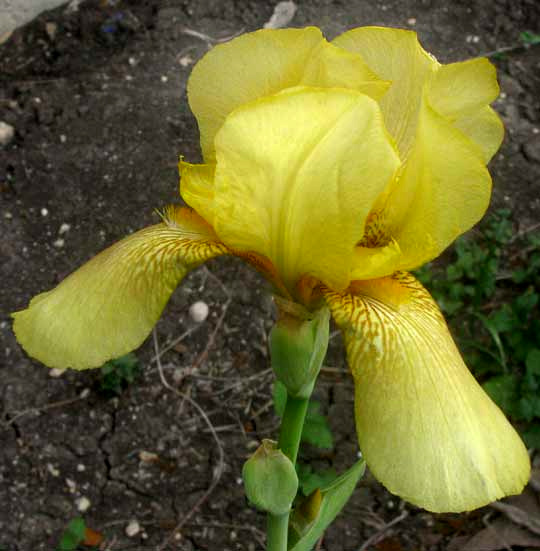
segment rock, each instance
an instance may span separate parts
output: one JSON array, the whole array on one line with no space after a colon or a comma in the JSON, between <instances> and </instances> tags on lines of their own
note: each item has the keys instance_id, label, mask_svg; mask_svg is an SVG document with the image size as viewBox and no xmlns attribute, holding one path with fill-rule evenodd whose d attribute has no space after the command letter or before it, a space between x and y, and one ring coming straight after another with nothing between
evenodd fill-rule
<instances>
[{"instance_id":1,"label":"rock","mask_svg":"<svg viewBox=\"0 0 540 551\"><path fill-rule=\"evenodd\" d=\"M136 536L140 531L140 526L137 520L133 520L129 522L130 523L126 526L125 531L126 535L131 538L132 537Z\"/></svg>"},{"instance_id":2,"label":"rock","mask_svg":"<svg viewBox=\"0 0 540 551\"><path fill-rule=\"evenodd\" d=\"M197 301L189 307L189 312L191 319L197 323L201 323L207 319L209 312L209 307L205 302L201 301Z\"/></svg>"},{"instance_id":3,"label":"rock","mask_svg":"<svg viewBox=\"0 0 540 551\"><path fill-rule=\"evenodd\" d=\"M45 29L48 36L51 41L54 41L55 38L57 33L58 27L56 23L54 22L47 22L45 25Z\"/></svg>"},{"instance_id":4,"label":"rock","mask_svg":"<svg viewBox=\"0 0 540 551\"><path fill-rule=\"evenodd\" d=\"M10 125L3 121L0 121L0 145L6 146L10 143L14 136L14 127Z\"/></svg>"},{"instance_id":5,"label":"rock","mask_svg":"<svg viewBox=\"0 0 540 551\"><path fill-rule=\"evenodd\" d=\"M297 10L297 5L292 1L282 1L275 6L274 11L269 21L264 24L264 28L276 29L286 27L290 23L294 16Z\"/></svg>"},{"instance_id":6,"label":"rock","mask_svg":"<svg viewBox=\"0 0 540 551\"><path fill-rule=\"evenodd\" d=\"M76 502L77 507L78 511L83 512L85 512L90 508L91 504L90 500L86 497L82 496L82 497L77 499Z\"/></svg>"}]
</instances>

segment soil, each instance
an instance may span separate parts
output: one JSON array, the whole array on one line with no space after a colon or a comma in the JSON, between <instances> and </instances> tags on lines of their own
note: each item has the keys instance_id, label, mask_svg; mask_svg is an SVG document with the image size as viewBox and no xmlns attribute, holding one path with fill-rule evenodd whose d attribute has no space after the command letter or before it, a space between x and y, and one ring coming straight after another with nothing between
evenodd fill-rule
<instances>
[{"instance_id":1,"label":"soil","mask_svg":"<svg viewBox=\"0 0 540 551\"><path fill-rule=\"evenodd\" d=\"M13 33L0 47L0 119L16 128L13 140L0 151L0 414L0 547L8 551L53 551L67 522L83 514L89 527L107 536L101 549L116 550L204 550L256 550L264 548L264 517L246 505L240 478L242 464L263 437L274 436L277 423L270 402L271 379L265 337L275 314L264 280L239 261L223 257L192 273L174 295L155 331L160 351L188 330L193 332L161 356L164 375L177 392L164 386L156 365L154 343L150 338L137 353L143 368L140 377L115 398L100 391L98 371L54 373L26 357L13 338L9 312L23 308L35 293L51 288L77 266L115 240L158 219L152 210L178 200L176 162L180 153L193 162L200 159L197 128L186 102L186 80L194 63L215 41L261 27L272 15L274 3L242 0L98 0L75 2L46 13ZM510 207L523 228L537 221L540 214L540 52L538 47L520 48L519 33L525 30L540 33L540 4L535 0L485 0L446 2L431 0L385 0L381 2L328 0L300 1L292 26L317 25L330 38L351 27L375 24L417 29L424 46L445 63L517 46L503 56L494 56L503 93L495 105L508 129L502 150L490 165L494 181L493 205ZM434 515L400 502L367 475L341 515L325 536L321 551L356 550L373 535L380 535L368 548L382 551L456 549L500 514L488 508L465 515ZM334 337L316 395L328 413L336 441L330 453L307 447L303 455L317 466L343 470L356 459L352 383L347 374L340 337ZM211 307L208 319L197 326L188 315L188 307L199 299ZM196 405L205 411L217 431L219 446ZM184 522L178 536L166 542L179 521ZM137 520L139 530L127 536L126 527ZM201 40L192 31L211 37Z\"/></svg>"}]
</instances>

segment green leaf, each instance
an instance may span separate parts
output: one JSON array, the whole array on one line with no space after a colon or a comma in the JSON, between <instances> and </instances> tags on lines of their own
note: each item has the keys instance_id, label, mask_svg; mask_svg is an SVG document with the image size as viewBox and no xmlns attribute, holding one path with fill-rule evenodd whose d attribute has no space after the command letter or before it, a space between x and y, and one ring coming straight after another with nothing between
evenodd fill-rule
<instances>
[{"instance_id":1,"label":"green leaf","mask_svg":"<svg viewBox=\"0 0 540 551\"><path fill-rule=\"evenodd\" d=\"M519 38L522 43L528 45L532 45L539 44L540 42L540 35L529 31L524 31L520 33Z\"/></svg>"},{"instance_id":2,"label":"green leaf","mask_svg":"<svg viewBox=\"0 0 540 551\"><path fill-rule=\"evenodd\" d=\"M520 397L518 402L516 411L515 416L523 419L529 422L533 420L536 417L540 417L540 396L530 394Z\"/></svg>"},{"instance_id":3,"label":"green leaf","mask_svg":"<svg viewBox=\"0 0 540 551\"><path fill-rule=\"evenodd\" d=\"M529 313L535 308L538 303L539 295L534 292L528 291L516 299L514 303L517 310L521 313L525 315Z\"/></svg>"},{"instance_id":4,"label":"green leaf","mask_svg":"<svg viewBox=\"0 0 540 551\"><path fill-rule=\"evenodd\" d=\"M507 371L506 355L504 349L503 345L499 336L496 324L491 320L487 318L482 314L478 312L473 313L482 323L492 338L497 348L499 360L502 367L505 372Z\"/></svg>"},{"instance_id":5,"label":"green leaf","mask_svg":"<svg viewBox=\"0 0 540 551\"><path fill-rule=\"evenodd\" d=\"M540 423L534 424L522 434L527 447L534 448L540 451Z\"/></svg>"},{"instance_id":6,"label":"green leaf","mask_svg":"<svg viewBox=\"0 0 540 551\"><path fill-rule=\"evenodd\" d=\"M531 376L538 375L540 376L540 350L535 348L530 350L526 358L526 365L527 373L531 375Z\"/></svg>"},{"instance_id":7,"label":"green leaf","mask_svg":"<svg viewBox=\"0 0 540 551\"><path fill-rule=\"evenodd\" d=\"M309 496L314 491L318 488L326 487L338 477L337 472L332 468L318 471L314 471L311 465L298 464L297 467L300 489L305 496Z\"/></svg>"},{"instance_id":8,"label":"green leaf","mask_svg":"<svg viewBox=\"0 0 540 551\"><path fill-rule=\"evenodd\" d=\"M290 550L292 551L311 551L325 531L342 509L353 492L358 482L363 475L365 470L365 462L361 459L346 472L335 480L330 484L321 490L322 497L317 516L308 526L303 529L299 539ZM294 524L294 514L292 521Z\"/></svg>"},{"instance_id":9,"label":"green leaf","mask_svg":"<svg viewBox=\"0 0 540 551\"><path fill-rule=\"evenodd\" d=\"M301 437L302 441L323 449L331 449L333 446L333 437L327 418L319 412L320 408L320 403L315 401L310 401L306 415L302 435Z\"/></svg>"},{"instance_id":10,"label":"green leaf","mask_svg":"<svg viewBox=\"0 0 540 551\"><path fill-rule=\"evenodd\" d=\"M497 405L506 412L509 412L513 410L517 398L518 390L518 381L515 375L504 374L493 377L483 384L484 389Z\"/></svg>"},{"instance_id":11,"label":"green leaf","mask_svg":"<svg viewBox=\"0 0 540 551\"><path fill-rule=\"evenodd\" d=\"M75 551L80 543L84 541L85 537L86 525L84 519L80 517L77 517L70 521L61 538L57 551Z\"/></svg>"},{"instance_id":12,"label":"green leaf","mask_svg":"<svg viewBox=\"0 0 540 551\"><path fill-rule=\"evenodd\" d=\"M516 325L517 321L511 309L508 305L505 305L500 309L491 314L490 319L492 325L499 333L512 331Z\"/></svg>"},{"instance_id":13,"label":"green leaf","mask_svg":"<svg viewBox=\"0 0 540 551\"><path fill-rule=\"evenodd\" d=\"M132 352L123 356L105 363L101 368L101 379L99 384L100 390L106 393L121 394L125 387L133 382L140 371L140 365L138 359Z\"/></svg>"}]
</instances>

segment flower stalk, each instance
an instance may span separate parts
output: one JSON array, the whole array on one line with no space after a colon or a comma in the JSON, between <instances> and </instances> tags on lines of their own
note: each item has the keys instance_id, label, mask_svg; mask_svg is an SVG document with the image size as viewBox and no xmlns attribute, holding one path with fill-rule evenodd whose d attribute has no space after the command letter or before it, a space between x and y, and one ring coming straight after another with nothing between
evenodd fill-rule
<instances>
[{"instance_id":1,"label":"flower stalk","mask_svg":"<svg viewBox=\"0 0 540 551\"><path fill-rule=\"evenodd\" d=\"M279 432L278 449L295 465L296 463L305 419L311 393L327 350L329 338L329 313L327 307L315 312L311 320L290 319L290 316L282 317L277 323L270 335L270 343L272 366L277 379L287 388L287 398ZM287 551L287 545L290 510L284 514L276 514L268 513L267 528L267 551Z\"/></svg>"}]
</instances>

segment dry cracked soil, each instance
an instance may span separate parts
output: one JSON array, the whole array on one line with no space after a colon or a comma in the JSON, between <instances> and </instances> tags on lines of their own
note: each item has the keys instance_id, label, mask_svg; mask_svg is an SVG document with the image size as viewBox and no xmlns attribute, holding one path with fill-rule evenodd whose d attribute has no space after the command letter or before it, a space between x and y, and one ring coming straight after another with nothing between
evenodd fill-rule
<instances>
[{"instance_id":1,"label":"dry cracked soil","mask_svg":"<svg viewBox=\"0 0 540 551\"><path fill-rule=\"evenodd\" d=\"M265 337L276 313L266 286L259 276L235 259L221 258L192 273L175 293L154 334L137 352L142 368L137 380L117 396L102 392L99 371L54 373L28 358L14 341L9 313L24 307L34 294L50 288L88 258L124 235L157 220L153 209L179 200L176 162L180 153L193 162L200 159L197 128L186 102L186 81L194 62L219 40L261 27L273 14L274 2L239 0L91 0L76 2L45 13L18 30L0 45L0 120L14 127L14 138L0 150L0 547L6 551L53 551L66 523L82 514L90 528L104 535L102 550L258 550L264 548L264 517L246 505L240 478L243 461L264 437L275 435L277 421L270 403L271 378ZM521 31L540 32L540 4L535 0L484 0L462 1L414 0L300 0L291 26L317 25L331 38L350 27L375 24L415 29L425 47L445 63L488 54L498 68L502 94L495 106L507 126L504 146L491 165L494 182L493 206L509 206L521 225L536 223L540 213L540 49L520 45ZM500 513L487 508L467 515L432 515L400 502L368 475L318 547L325 551L376 549L384 551L466 549L466 542ZM340 337L333 337L325 369L316 391L334 431L335 447L328 452L306 447L302 454L317 468L344 469L358 457L354 432L352 383L347 374ZM194 324L188 313L189 306L200 299L207 303L211 313L204 323ZM538 548L526 537L515 549ZM159 351L165 385L156 365ZM177 523L183 523L176 537L170 538ZM214 436L200 408L216 430Z\"/></svg>"}]
</instances>

